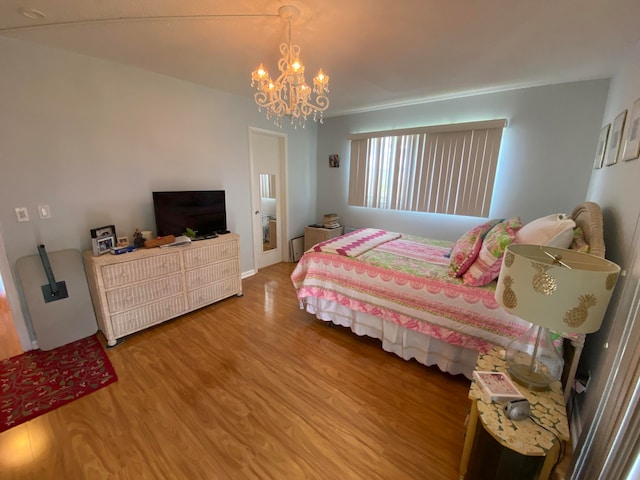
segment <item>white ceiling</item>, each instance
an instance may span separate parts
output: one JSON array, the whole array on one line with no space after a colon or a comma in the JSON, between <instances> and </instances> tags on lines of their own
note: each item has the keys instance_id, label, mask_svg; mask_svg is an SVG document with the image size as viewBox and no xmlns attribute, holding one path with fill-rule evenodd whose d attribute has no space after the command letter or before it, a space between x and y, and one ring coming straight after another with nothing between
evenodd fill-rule
<instances>
[{"instance_id":1,"label":"white ceiling","mask_svg":"<svg viewBox=\"0 0 640 480\"><path fill-rule=\"evenodd\" d=\"M380 106L519 87L606 77L614 71L619 58L640 45L640 0L206 0L1 0L0 5L0 35L111 60L251 98L250 73L262 62L272 75L276 73L279 44L287 39L287 24L278 17L279 6L290 4L299 8L302 14L292 25L292 43L299 45L309 84L320 66L330 77L330 105L325 117ZM95 24L95 19L118 19Z\"/></svg>"}]
</instances>

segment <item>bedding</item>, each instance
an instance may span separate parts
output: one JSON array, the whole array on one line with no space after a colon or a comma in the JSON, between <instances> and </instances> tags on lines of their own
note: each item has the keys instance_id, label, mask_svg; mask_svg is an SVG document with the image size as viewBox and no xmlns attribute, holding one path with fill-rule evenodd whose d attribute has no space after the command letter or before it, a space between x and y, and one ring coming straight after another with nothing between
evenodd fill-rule
<instances>
[{"instance_id":1,"label":"bedding","mask_svg":"<svg viewBox=\"0 0 640 480\"><path fill-rule=\"evenodd\" d=\"M300 300L312 297L332 301L356 311L371 314L398 325L433 337L451 344L486 352L494 344L506 345L508 339L518 336L530 327L528 323L508 313L498 305L494 297L495 283L480 288L467 286L461 278L452 278L449 274L449 259L447 255L451 250L452 242L435 241L415 236L396 234L380 230L376 232L376 238L392 238L355 256L346 256L325 251L325 247L336 238L317 245L302 257L291 277ZM337 238L346 243L361 236L361 230ZM373 229L367 229L370 236Z\"/></svg>"},{"instance_id":2,"label":"bedding","mask_svg":"<svg viewBox=\"0 0 640 480\"><path fill-rule=\"evenodd\" d=\"M506 346L508 342L528 329L531 324L503 310L495 300L495 279L483 286L473 286L464 281L464 276L451 276L450 265L455 243L374 229L363 229L319 244L305 252L291 276L301 307L321 320L350 328L354 333L380 339L384 349L407 360L414 359L425 365L437 365L441 370L453 374L462 374L471 379L479 352L485 352L494 345ZM580 249L588 248L591 254L604 256L601 211L594 202L585 202L574 209L571 216L580 232ZM498 240L492 242L490 255L494 258L500 259L500 246L514 241L516 231L520 228L519 217L496 222ZM565 339L570 355L564 374L565 398L570 390L584 339L583 335ZM358 248L344 248L356 244Z\"/></svg>"}]
</instances>

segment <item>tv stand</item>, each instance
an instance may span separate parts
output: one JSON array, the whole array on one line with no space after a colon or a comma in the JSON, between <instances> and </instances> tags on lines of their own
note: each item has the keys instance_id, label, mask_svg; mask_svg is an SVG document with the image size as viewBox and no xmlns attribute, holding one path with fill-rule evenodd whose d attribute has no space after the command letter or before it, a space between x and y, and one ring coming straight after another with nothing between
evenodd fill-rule
<instances>
[{"instance_id":1,"label":"tv stand","mask_svg":"<svg viewBox=\"0 0 640 480\"><path fill-rule=\"evenodd\" d=\"M106 337L108 346L113 347L123 337L234 295L242 296L242 288L239 255L239 235L230 233L222 238L206 239L193 243L172 248L141 249L120 255L107 254L95 257L91 251L82 252L93 304L100 329Z\"/></svg>"}]
</instances>

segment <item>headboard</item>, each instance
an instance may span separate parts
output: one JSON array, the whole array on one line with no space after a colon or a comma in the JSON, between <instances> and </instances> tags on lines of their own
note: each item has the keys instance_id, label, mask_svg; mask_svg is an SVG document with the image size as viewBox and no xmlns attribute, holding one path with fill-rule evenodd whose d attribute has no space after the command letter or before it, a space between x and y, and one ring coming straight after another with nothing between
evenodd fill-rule
<instances>
[{"instance_id":1,"label":"headboard","mask_svg":"<svg viewBox=\"0 0 640 480\"><path fill-rule=\"evenodd\" d=\"M604 258L605 254L605 248L603 234L603 222L602 213L599 205L594 202L583 202L576 207L571 214L571 218L575 221L576 225L582 229L584 233L586 242L589 246L589 253L599 257Z\"/></svg>"},{"instance_id":2,"label":"headboard","mask_svg":"<svg viewBox=\"0 0 640 480\"><path fill-rule=\"evenodd\" d=\"M589 246L589 253L596 256L604 258L605 254L605 247L603 235L603 219L600 207L597 203L588 201L580 204L573 210L571 217L575 222L577 227L579 227L583 230L586 242ZM585 335L581 334L574 338L565 338L563 344L564 362L564 367L561 380L564 390L564 397L566 404L569 400L582 350L584 345Z\"/></svg>"}]
</instances>

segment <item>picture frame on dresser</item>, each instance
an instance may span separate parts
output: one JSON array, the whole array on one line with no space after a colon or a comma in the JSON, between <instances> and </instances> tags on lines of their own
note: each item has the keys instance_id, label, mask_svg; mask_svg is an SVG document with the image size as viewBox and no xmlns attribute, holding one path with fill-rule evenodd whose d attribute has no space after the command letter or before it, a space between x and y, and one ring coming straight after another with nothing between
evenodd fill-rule
<instances>
[{"instance_id":1,"label":"picture frame on dresser","mask_svg":"<svg viewBox=\"0 0 640 480\"><path fill-rule=\"evenodd\" d=\"M96 256L110 252L110 249L116 246L117 242L116 231L114 225L107 225L91 229L90 230L91 241L93 254Z\"/></svg>"},{"instance_id":2,"label":"picture frame on dresser","mask_svg":"<svg viewBox=\"0 0 640 480\"><path fill-rule=\"evenodd\" d=\"M116 231L114 225L108 225L91 229L90 230L91 238L97 238L107 236L116 236Z\"/></svg>"},{"instance_id":3,"label":"picture frame on dresser","mask_svg":"<svg viewBox=\"0 0 640 480\"><path fill-rule=\"evenodd\" d=\"M116 246L116 237L112 235L108 235L95 239L96 246L94 250L94 255L102 255L110 252L112 248Z\"/></svg>"}]
</instances>

